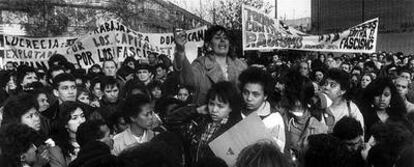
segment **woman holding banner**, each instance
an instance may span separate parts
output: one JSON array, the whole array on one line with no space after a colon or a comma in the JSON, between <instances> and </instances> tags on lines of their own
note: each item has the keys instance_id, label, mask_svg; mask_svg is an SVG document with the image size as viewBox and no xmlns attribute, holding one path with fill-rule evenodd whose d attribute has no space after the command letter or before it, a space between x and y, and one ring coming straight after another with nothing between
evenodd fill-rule
<instances>
[{"instance_id":1,"label":"woman holding banner","mask_svg":"<svg viewBox=\"0 0 414 167\"><path fill-rule=\"evenodd\" d=\"M229 81L236 86L239 74L247 67L246 63L238 59L234 53L234 45L230 37L230 32L222 26L215 25L211 27L206 31L205 36L204 50L205 56L199 57L190 64L190 63L185 54L185 45L187 41L187 37L185 32L181 30L175 33L175 42L176 46L175 50L174 67L179 74L180 82L183 85L188 85L193 87L195 91L194 99L194 103L198 105L205 104L207 92L212 85L220 81Z\"/></svg>"}]
</instances>

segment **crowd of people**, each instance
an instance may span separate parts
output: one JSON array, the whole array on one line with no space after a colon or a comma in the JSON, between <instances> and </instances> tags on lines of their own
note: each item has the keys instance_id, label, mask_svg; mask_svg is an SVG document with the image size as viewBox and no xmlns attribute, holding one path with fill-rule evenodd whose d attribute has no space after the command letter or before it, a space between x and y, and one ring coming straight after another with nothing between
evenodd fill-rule
<instances>
[{"instance_id":1,"label":"crowd of people","mask_svg":"<svg viewBox=\"0 0 414 167\"><path fill-rule=\"evenodd\" d=\"M209 143L251 114L257 114L261 119L270 138L261 140L245 147L239 154L234 167L414 167L414 98L414 56L400 53L347 54L339 55L319 53L315 56L304 56L294 59L289 55L285 56L274 54L270 62L246 60L235 55L235 45L228 30L220 26L212 26L205 33L204 55L190 63L185 54L186 34L182 31L175 34L176 47L173 62L165 55L149 54L147 60L139 60L129 57L123 62L108 60L84 70L79 65L68 62L64 55L56 54L48 59L48 69L7 62L0 74L1 89L0 94L1 109L0 120L0 167L7 167L92 167L96 166L126 167L225 167L229 165L211 150Z\"/></svg>"}]
</instances>

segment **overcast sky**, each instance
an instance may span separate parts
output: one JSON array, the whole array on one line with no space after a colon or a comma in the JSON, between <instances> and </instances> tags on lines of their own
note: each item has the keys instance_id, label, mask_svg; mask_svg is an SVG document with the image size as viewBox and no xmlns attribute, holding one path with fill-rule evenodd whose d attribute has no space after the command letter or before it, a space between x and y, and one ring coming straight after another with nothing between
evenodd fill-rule
<instances>
[{"instance_id":1,"label":"overcast sky","mask_svg":"<svg viewBox=\"0 0 414 167\"><path fill-rule=\"evenodd\" d=\"M286 15L286 19L292 19L297 18L310 17L310 0L278 0L278 17L283 19ZM184 8L192 12L197 11L195 10L200 10L200 6L208 5L212 5L212 1L220 1L218 0L168 0L178 5L179 6ZM263 1L268 2L273 5L274 5L275 1L276 0L265 0ZM274 16L274 11L270 14Z\"/></svg>"}]
</instances>

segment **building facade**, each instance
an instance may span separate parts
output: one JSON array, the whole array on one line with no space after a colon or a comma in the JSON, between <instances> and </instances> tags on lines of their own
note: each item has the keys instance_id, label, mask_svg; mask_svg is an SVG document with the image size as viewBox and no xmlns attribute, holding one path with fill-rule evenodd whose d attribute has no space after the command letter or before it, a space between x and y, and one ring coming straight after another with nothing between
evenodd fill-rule
<instances>
[{"instance_id":1,"label":"building facade","mask_svg":"<svg viewBox=\"0 0 414 167\"><path fill-rule=\"evenodd\" d=\"M379 18L379 29L377 45L377 51L398 52L402 52L406 54L414 54L414 1L412 0L311 0L311 19L312 33L319 34L337 32L374 18Z\"/></svg>"}]
</instances>

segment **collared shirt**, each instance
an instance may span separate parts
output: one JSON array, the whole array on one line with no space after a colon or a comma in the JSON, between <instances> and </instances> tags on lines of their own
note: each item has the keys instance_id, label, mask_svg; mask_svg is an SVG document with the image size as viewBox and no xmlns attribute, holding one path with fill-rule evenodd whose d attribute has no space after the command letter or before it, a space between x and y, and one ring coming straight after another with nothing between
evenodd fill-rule
<instances>
[{"instance_id":1,"label":"collared shirt","mask_svg":"<svg viewBox=\"0 0 414 167\"><path fill-rule=\"evenodd\" d=\"M266 129L271 135L280 148L280 151L283 152L286 143L285 128L283 118L279 112L271 112L271 107L270 103L266 101L255 111L252 112L252 114L255 113L260 117L265 125ZM242 113L242 117L243 119L247 116Z\"/></svg>"},{"instance_id":2,"label":"collared shirt","mask_svg":"<svg viewBox=\"0 0 414 167\"><path fill-rule=\"evenodd\" d=\"M150 130L145 130L142 136L140 137L135 136L131 131L130 128L127 128L127 129L120 133L114 136L114 145L113 152L115 155L119 155L123 150L130 148L138 144L144 143L150 141L154 136L154 132L153 132Z\"/></svg>"}]
</instances>

